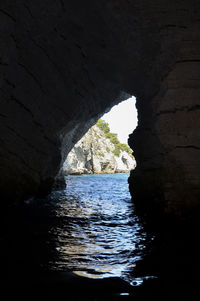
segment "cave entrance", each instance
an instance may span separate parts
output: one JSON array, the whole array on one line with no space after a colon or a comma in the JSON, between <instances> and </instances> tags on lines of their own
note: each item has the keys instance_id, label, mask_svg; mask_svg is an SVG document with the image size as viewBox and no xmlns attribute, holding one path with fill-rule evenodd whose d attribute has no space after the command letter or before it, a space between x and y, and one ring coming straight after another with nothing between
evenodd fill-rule
<instances>
[{"instance_id":1,"label":"cave entrance","mask_svg":"<svg viewBox=\"0 0 200 301\"><path fill-rule=\"evenodd\" d=\"M51 270L55 271L55 275L50 273L56 280L58 284L62 273L70 272L68 278L70 280L73 272L73 277L82 276L89 278L101 279L113 277L120 277L133 286L140 285L145 278L135 276L134 271L137 262L141 260L143 252L147 245L146 234L138 219L134 211L134 206L129 193L128 186L129 172L120 173L108 172L110 167L104 161L104 167L107 172L98 174L90 173L72 175L66 174L65 177L67 187L64 189L56 189L47 196L46 200L40 200L36 203L27 203L26 209L30 215L26 214L26 223L28 223L26 237L30 238L30 242L22 244L29 247L28 260L34 263L30 270L34 271L33 275L39 272L42 276L39 280L35 277L34 281L41 281L43 283L43 267L47 271ZM114 113L117 117L109 123L110 131L108 131L109 113L101 117L104 122L100 122L101 126L105 128L106 133L116 132L115 124L125 124L129 116L135 116L134 123L137 124L137 111L130 113L130 106L134 111L134 105L135 99L133 99L124 102L113 108ZM124 136L124 140L120 138L122 146L128 137L129 132L132 132L134 126L131 119L125 126L130 128L128 134L122 131L121 135ZM37 243L33 244L31 239L36 233L40 233ZM104 145L105 137L102 143L109 154L108 147L112 151L111 146ZM94 149L93 145L91 156L96 151L103 153L101 149ZM22 269L22 277L27 274L25 262L23 271ZM127 160L123 157L123 165L127 164ZM118 149L113 146L113 152L117 153ZM116 135L110 135L111 139L116 139ZM127 293L123 285L123 293ZM106 155L99 154L99 158ZM96 141L101 137L95 137ZM101 134L97 131L96 136ZM11 269L14 265L10 264ZM22 278L24 282L27 279ZM119 112L116 111L118 106ZM128 110L124 110L126 106ZM121 117L124 116L125 120Z\"/></svg>"},{"instance_id":2,"label":"cave entrance","mask_svg":"<svg viewBox=\"0 0 200 301\"><path fill-rule=\"evenodd\" d=\"M134 169L136 165L134 157L131 155L132 151L128 148L127 141L129 135L137 124L137 112L135 108L135 98L131 98L114 107L100 119L76 145L69 155L63 168L66 182L66 189L54 192L52 195L53 200L59 200L56 204L56 212L59 217L63 217L62 221L63 225L55 228L57 243L58 259L53 264L53 268L57 270L63 270L68 269L77 275L93 278L121 277L128 281L132 284L137 285L141 282L141 279L137 281L132 276L132 271L136 261L140 259L137 254L138 250L144 248L144 241L145 233L140 225L134 212L134 206L129 193L128 184L128 180L130 169Z\"/></svg>"},{"instance_id":3,"label":"cave entrance","mask_svg":"<svg viewBox=\"0 0 200 301\"><path fill-rule=\"evenodd\" d=\"M75 175L86 174L96 174L128 172L136 167L136 161L133 152L128 145L128 140L129 134L133 132L137 125L137 116L136 101L135 97L131 97L128 99L121 102L117 105L113 106L113 108L102 116L75 145L67 157L63 165L61 172L65 175L71 174Z\"/></svg>"}]
</instances>

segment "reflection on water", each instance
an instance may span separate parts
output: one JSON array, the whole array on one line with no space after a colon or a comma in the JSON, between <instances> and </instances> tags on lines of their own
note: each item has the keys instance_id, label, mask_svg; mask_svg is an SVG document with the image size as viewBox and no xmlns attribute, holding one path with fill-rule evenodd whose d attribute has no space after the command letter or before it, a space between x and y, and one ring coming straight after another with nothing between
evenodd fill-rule
<instances>
[{"instance_id":1,"label":"reflection on water","mask_svg":"<svg viewBox=\"0 0 200 301\"><path fill-rule=\"evenodd\" d=\"M134 212L134 207L129 194L127 180L128 174L117 174L113 175L70 176L66 177L67 189L54 191L46 199L36 199L27 201L22 207L9 210L5 218L6 237L2 244L6 246L6 267L8 278L8 283L12 283L14 278L14 285L28 285L32 282L43 281L43 275L60 272L72 272L77 275L92 278L120 277L134 286L141 285L146 276L151 277L152 273L135 274L137 264L144 261L148 248L148 244L152 242L152 238L147 235Z\"/></svg>"},{"instance_id":2,"label":"reflection on water","mask_svg":"<svg viewBox=\"0 0 200 301\"><path fill-rule=\"evenodd\" d=\"M21 206L12 207L2 216L3 222L2 232L0 237L2 258L1 270L6 287L30 287L36 289L39 285L50 288L53 284L57 295L62 285L65 293L70 289L73 293L81 287L79 300L94 300L87 297L92 281L94 296L96 293L96 289L101 282L103 288L112 288L115 295L119 281L131 284L134 293L138 294L139 300L143 300L140 294L147 297L159 295L158 300L162 300L163 295L176 296L178 300L187 293L191 301L191 293L195 296L199 293L199 272L200 268L199 259L199 223L189 224L184 222L178 223L171 218L169 223L159 224L159 230L153 231L145 224L146 233L134 212L134 207L130 199L127 184L127 174L116 174L118 175L72 176L66 178L68 189L55 191L46 198L30 200ZM123 299L131 290L119 284L119 291ZM86 299L81 299L84 288ZM111 278L116 275L123 279ZM158 279L152 279L155 274ZM104 298L95 300L109 300ZM102 290L99 288L97 295Z\"/></svg>"},{"instance_id":3,"label":"reflection on water","mask_svg":"<svg viewBox=\"0 0 200 301\"><path fill-rule=\"evenodd\" d=\"M51 268L58 270L69 270L79 275L94 278L103 278L107 277L118 276L128 280L136 285L142 281L141 279L136 280L131 278L131 274L137 261L140 260L145 249L146 234L143 229L134 213L133 205L128 191L127 174L117 174L113 175L99 175L77 176L70 176L66 177L67 189L54 192L50 195L51 204L55 206L56 215L60 222L59 224L54 226L50 231L56 241L57 259L51 263Z\"/></svg>"}]
</instances>

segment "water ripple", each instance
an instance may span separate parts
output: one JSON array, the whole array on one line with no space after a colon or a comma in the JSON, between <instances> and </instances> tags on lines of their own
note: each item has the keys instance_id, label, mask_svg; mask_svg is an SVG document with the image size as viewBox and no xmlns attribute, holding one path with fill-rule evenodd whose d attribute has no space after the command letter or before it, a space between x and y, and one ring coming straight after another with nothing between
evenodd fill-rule
<instances>
[{"instance_id":1,"label":"water ripple","mask_svg":"<svg viewBox=\"0 0 200 301\"><path fill-rule=\"evenodd\" d=\"M116 276L129 279L137 261L141 259L142 253L146 248L145 244L146 234L143 229L134 213L134 208L128 190L127 177L129 176L125 174L116 174L118 175L66 176L67 190L57 191L51 194L50 201L54 204L57 218L63 221L51 229L51 233L55 236L56 242L56 248L58 255L56 261L51 263L51 268L58 270L70 270L79 275L95 278L102 278Z\"/></svg>"}]
</instances>

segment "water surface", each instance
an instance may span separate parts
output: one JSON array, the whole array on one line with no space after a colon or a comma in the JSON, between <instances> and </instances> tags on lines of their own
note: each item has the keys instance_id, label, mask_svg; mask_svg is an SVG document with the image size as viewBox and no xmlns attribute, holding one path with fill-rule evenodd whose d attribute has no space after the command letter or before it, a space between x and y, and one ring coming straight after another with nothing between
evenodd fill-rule
<instances>
[{"instance_id":1,"label":"water surface","mask_svg":"<svg viewBox=\"0 0 200 301\"><path fill-rule=\"evenodd\" d=\"M199 224L178 223L172 220L168 223L155 224L154 231L146 224L145 229L135 213L134 205L130 198L127 180L129 174L116 174L112 175L102 175L70 176L66 177L66 189L55 190L47 197L43 199L30 199L21 206L9 207L2 218L3 224L1 236L1 270L6 287L31 287L31 292L44 287L44 294L51 288L55 291L55 296L62 291L64 296L68 295L69 291L79 296L72 300L115 300L115 295L125 299L129 293L138 295L139 300L151 297L159 296L158 300L162 300L163 295L180 298L180 296L196 296L199 291L199 273L200 269L199 258ZM103 298L97 298L103 292Z\"/></svg>"},{"instance_id":2,"label":"water surface","mask_svg":"<svg viewBox=\"0 0 200 301\"><path fill-rule=\"evenodd\" d=\"M148 250L148 245L152 238L148 236L134 211L134 206L128 190L128 174L108 174L104 175L66 176L66 189L55 190L47 197L43 199L28 199L23 206L9 211L6 217L6 249L8 282L13 282L17 285L27 285L31 282L40 281L38 277L48 278L51 272L68 272L89 278L100 279L112 277L119 277L133 286L138 286L147 278L154 276L150 273L142 273L139 277L135 275L135 268L138 262L142 262L145 255Z\"/></svg>"},{"instance_id":3,"label":"water surface","mask_svg":"<svg viewBox=\"0 0 200 301\"><path fill-rule=\"evenodd\" d=\"M70 270L79 275L95 278L102 278L115 276L123 278L131 283L137 284L141 283L142 279L134 279L131 275L135 266L137 261L141 259L145 251L146 245L146 234L134 212L134 207L128 189L128 174L108 174L104 175L66 176L67 189L53 192L50 196L50 203L55 206L56 216L62 221L60 225L56 226L51 230L51 234L54 235L56 241L57 259L55 262L51 262L51 268L59 270Z\"/></svg>"}]
</instances>

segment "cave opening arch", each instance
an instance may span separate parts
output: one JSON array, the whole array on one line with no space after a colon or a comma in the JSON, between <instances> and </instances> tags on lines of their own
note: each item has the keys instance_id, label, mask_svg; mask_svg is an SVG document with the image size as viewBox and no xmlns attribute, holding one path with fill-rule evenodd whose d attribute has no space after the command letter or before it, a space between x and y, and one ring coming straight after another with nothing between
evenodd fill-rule
<instances>
[{"instance_id":1,"label":"cave opening arch","mask_svg":"<svg viewBox=\"0 0 200 301\"><path fill-rule=\"evenodd\" d=\"M61 143L68 144L68 150L97 119L99 114L121 99L125 99L121 91L136 95L139 115L139 126L129 140L129 144L134 146L139 167L135 176L135 188L141 196L143 206L148 196L167 212L181 215L189 209L199 208L199 133L195 130L199 124L199 105L198 101L199 91L199 5L196 0L190 1L175 2L170 6L164 1L155 7L148 1L141 2L121 1L103 1L103 6L97 1L86 0L82 6L72 1L47 4L38 1L37 5L2 1L0 12L3 31L1 36L2 52L0 64L2 69L1 86L1 173L0 190L2 199L7 203L19 201L46 191L50 188L65 154L60 155Z\"/></svg>"},{"instance_id":2,"label":"cave opening arch","mask_svg":"<svg viewBox=\"0 0 200 301\"><path fill-rule=\"evenodd\" d=\"M170 4L168 0L159 1L137 0L133 1L93 0L77 1L20 1L2 0L0 6L0 40L1 44L0 55L0 175L0 196L3 219L8 206L14 208L13 220L19 225L20 210L23 211L24 200L32 200L51 191L55 177L66 154L91 125L95 123L102 113L114 104L128 97L121 92L136 95L139 120L138 126L129 139L129 145L134 148L138 167L129 179L131 194L141 211L149 213L152 221L167 215L178 220L199 221L200 211L200 187L199 182L200 158L199 154L200 144L199 130L200 60L200 45L199 41L200 23L200 1L192 0L174 1ZM24 225L15 228L19 233ZM12 276L13 269L11 260L10 271ZM36 226L39 220L36 214L35 221Z\"/></svg>"},{"instance_id":3,"label":"cave opening arch","mask_svg":"<svg viewBox=\"0 0 200 301\"><path fill-rule=\"evenodd\" d=\"M82 138L77 142L65 158L66 149L62 150L63 160L63 164L57 178L62 175L73 174L108 173L127 172L136 167L136 161L133 155L133 149L130 149L128 145L128 137L133 132L136 127L138 122L136 104L136 97L130 97L126 100L122 101L118 104L113 106L107 113L103 114L96 124L92 126ZM65 144L63 143L63 148L65 148Z\"/></svg>"}]
</instances>

